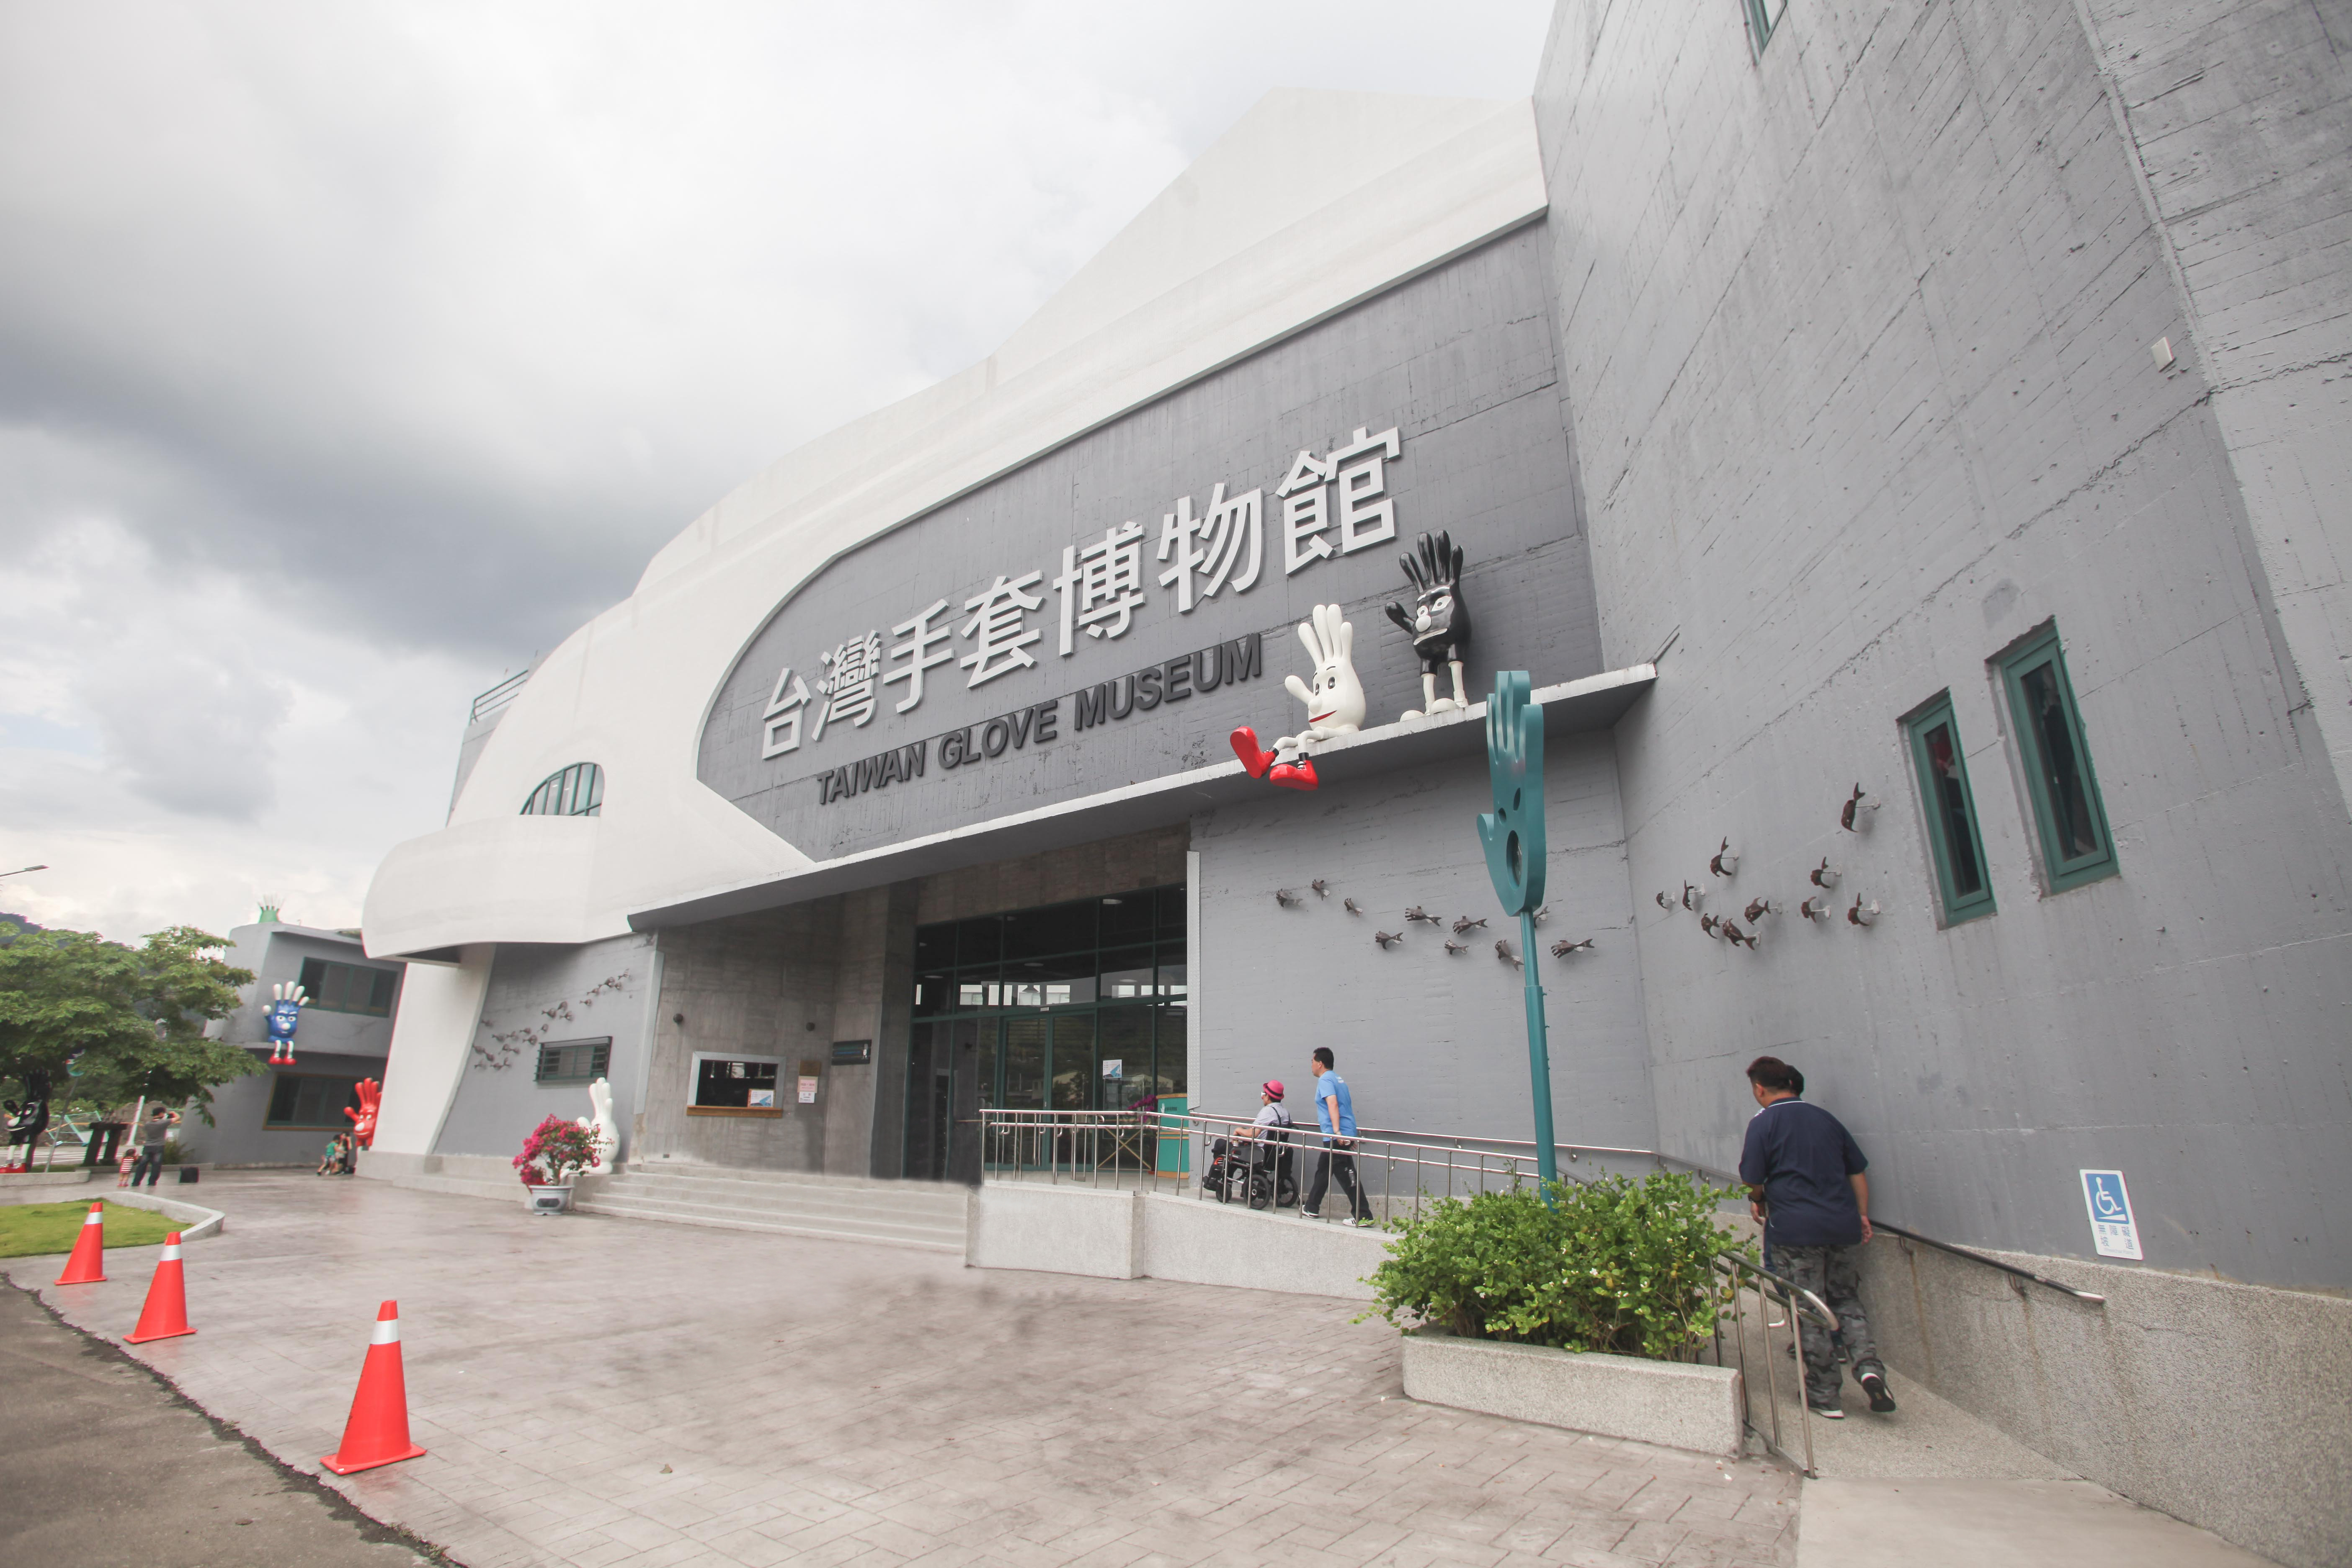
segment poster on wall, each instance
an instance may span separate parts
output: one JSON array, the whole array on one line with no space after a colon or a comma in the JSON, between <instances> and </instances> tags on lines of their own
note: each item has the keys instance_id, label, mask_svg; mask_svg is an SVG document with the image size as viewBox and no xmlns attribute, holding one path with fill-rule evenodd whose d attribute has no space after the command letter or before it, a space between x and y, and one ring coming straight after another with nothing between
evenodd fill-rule
<instances>
[{"instance_id":1,"label":"poster on wall","mask_svg":"<svg viewBox=\"0 0 2352 1568\"><path fill-rule=\"evenodd\" d=\"M2098 1256L2144 1260L2123 1174L2120 1171L2079 1171Z\"/></svg>"},{"instance_id":2,"label":"poster on wall","mask_svg":"<svg viewBox=\"0 0 2352 1568\"><path fill-rule=\"evenodd\" d=\"M751 1089L747 1091L747 1109L774 1109L776 1104L774 1089Z\"/></svg>"},{"instance_id":3,"label":"poster on wall","mask_svg":"<svg viewBox=\"0 0 2352 1568\"><path fill-rule=\"evenodd\" d=\"M818 1079L813 1076L803 1076L798 1079L797 1102L803 1105L813 1105L816 1100Z\"/></svg>"}]
</instances>

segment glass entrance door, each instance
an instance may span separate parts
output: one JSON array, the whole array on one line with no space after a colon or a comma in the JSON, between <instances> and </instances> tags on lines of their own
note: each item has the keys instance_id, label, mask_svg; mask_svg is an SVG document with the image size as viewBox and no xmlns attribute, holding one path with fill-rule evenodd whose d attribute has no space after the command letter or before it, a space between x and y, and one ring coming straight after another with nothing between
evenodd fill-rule
<instances>
[{"instance_id":1,"label":"glass entrance door","mask_svg":"<svg viewBox=\"0 0 2352 1568\"><path fill-rule=\"evenodd\" d=\"M1033 1136L981 1147L979 1119L982 1108L1065 1111L1135 1111L1141 1128L1152 1109L1181 1110L1186 1088L1187 959L1181 886L918 927L913 1026L906 1100L906 1175L976 1182L990 1165L1037 1166L1072 1157L1069 1147L1050 1148Z\"/></svg>"}]
</instances>

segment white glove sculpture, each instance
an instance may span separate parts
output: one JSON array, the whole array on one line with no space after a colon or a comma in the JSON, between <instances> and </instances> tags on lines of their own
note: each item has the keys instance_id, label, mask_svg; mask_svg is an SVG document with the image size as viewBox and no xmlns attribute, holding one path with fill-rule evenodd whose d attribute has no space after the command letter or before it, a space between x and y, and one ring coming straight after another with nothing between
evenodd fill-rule
<instances>
[{"instance_id":1,"label":"white glove sculpture","mask_svg":"<svg viewBox=\"0 0 2352 1568\"><path fill-rule=\"evenodd\" d=\"M597 1169L609 1168L619 1144L617 1127L613 1116L611 1089L607 1079L599 1077L588 1087L594 1118L578 1118L579 1125L591 1131L594 1136Z\"/></svg>"},{"instance_id":2,"label":"white glove sculpture","mask_svg":"<svg viewBox=\"0 0 2352 1568\"><path fill-rule=\"evenodd\" d=\"M1233 731L1230 742L1249 774L1287 788L1313 791L1319 784L1311 760L1303 754L1307 742L1358 732L1366 713L1366 698L1351 660L1353 626L1342 619L1340 605L1315 605L1310 621L1296 628L1314 667L1311 685L1294 675L1286 678L1286 688L1307 708L1307 725L1299 734L1278 738L1272 753L1261 749L1253 728L1245 726Z\"/></svg>"}]
</instances>

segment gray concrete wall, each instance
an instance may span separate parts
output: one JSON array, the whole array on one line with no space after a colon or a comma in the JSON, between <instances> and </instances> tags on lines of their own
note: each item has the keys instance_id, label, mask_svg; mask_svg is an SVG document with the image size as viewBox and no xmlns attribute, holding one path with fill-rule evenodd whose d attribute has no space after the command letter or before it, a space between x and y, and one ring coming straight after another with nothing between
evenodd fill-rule
<instances>
[{"instance_id":1,"label":"gray concrete wall","mask_svg":"<svg viewBox=\"0 0 2352 1568\"><path fill-rule=\"evenodd\" d=\"M844 900L835 897L777 910L666 931L661 936L661 994L656 1006L644 1111L636 1122L638 1162L675 1161L814 1172L824 1169L825 1129L832 1075L821 1071L818 1101L800 1106L793 1086L800 1060L828 1057L837 994L836 963L843 941ZM782 1058L779 1118L688 1116L693 1053L734 1051Z\"/></svg>"},{"instance_id":2,"label":"gray concrete wall","mask_svg":"<svg viewBox=\"0 0 2352 1568\"><path fill-rule=\"evenodd\" d=\"M1474 823L1493 806L1486 761L1478 757L1301 795L1270 788L1256 805L1219 810L1196 823L1202 928L1194 978L1200 1062L1199 1109L1254 1115L1259 1082L1276 1077L1293 1086L1293 1115L1313 1123L1306 1076L1313 1047L1332 1047L1361 1125L1524 1140L1533 1131L1521 972L1495 953L1497 937L1519 951L1518 931L1500 915ZM1556 1137L1564 1142L1654 1147L1641 972L1634 942L1613 742L1601 734L1547 742L1549 917L1538 929L1537 964L1547 991ZM1547 951L1559 939L1593 939L1595 947L1563 961ZM1448 923L1406 925L1402 910L1416 904ZM1488 924L1454 939L1450 922L1465 914ZM1376 930L1405 934L1394 948L1376 945ZM1293 907L1276 901L1277 888L1302 895ZM1317 878L1328 882L1328 899L1307 891ZM1458 939L1468 951L1449 955L1444 943Z\"/></svg>"},{"instance_id":3,"label":"gray concrete wall","mask_svg":"<svg viewBox=\"0 0 2352 1568\"><path fill-rule=\"evenodd\" d=\"M1373 713L1385 720L1421 703L1419 662L1377 604L1409 597L1397 556L1420 531L1449 529L1467 554L1465 598L1474 616L1473 672L1527 667L1545 684L1597 671L1591 593L1557 400L1542 234L1532 228L1498 240L1114 422L835 562L777 613L718 692L701 742L700 778L819 860L1169 773L1229 756L1226 735L1244 723L1270 737L1299 729L1305 711L1282 688L1282 676L1311 668L1293 631L1318 602L1347 605L1355 626L1354 659ZM950 631L971 617L961 606L1003 574L1043 571L1044 606L1029 617L1038 665L974 687L952 662L929 671L919 708L897 714L904 686L884 686L870 724L804 734L800 751L762 762L761 719L785 664L814 686L821 650L901 622L939 597L950 601ZM1362 426L1375 432L1397 428L1402 456L1384 469L1400 538L1286 573L1278 488L1300 448L1324 454ZM1200 514L1216 485L1265 491L1265 565L1249 591L1224 590L1182 615L1156 560L1160 521L1186 495ZM934 746L923 777L820 805L818 773L1059 696L1057 739L966 768L944 769ZM1118 638L1077 637L1067 658L1058 654L1060 553L1131 519L1144 523L1145 603ZM1081 731L1072 692L1252 631L1264 634L1262 677ZM941 647L961 658L973 643L959 634Z\"/></svg>"},{"instance_id":4,"label":"gray concrete wall","mask_svg":"<svg viewBox=\"0 0 2352 1568\"><path fill-rule=\"evenodd\" d=\"M2210 409L2230 456L2290 665L2301 687L2297 727L2313 726L2330 754L2340 794L2352 795L2352 14L2338 5L2202 0L2160 5L2091 0L2083 6L2114 116L2121 124L2190 328L2174 345L2210 392Z\"/></svg>"},{"instance_id":5,"label":"gray concrete wall","mask_svg":"<svg viewBox=\"0 0 2352 1568\"><path fill-rule=\"evenodd\" d=\"M2352 1398L2352 1300L2109 1265L2001 1253L2005 1260L2109 1299L2101 1308L1884 1235L1864 1252L1864 1294L1873 1328L1889 1363L2052 1458L2129 1497L2196 1522L2293 1568L2318 1568L2352 1561L2352 1457L2339 1438Z\"/></svg>"},{"instance_id":6,"label":"gray concrete wall","mask_svg":"<svg viewBox=\"0 0 2352 1568\"><path fill-rule=\"evenodd\" d=\"M1795 7L1758 62L1735 6L1689 0L1629 9L1572 0L1560 6L1536 95L1549 180L1564 387L1587 500L1606 663L1645 658L1679 629L1653 695L1619 726L1619 759L1662 1144L1725 1163L1751 1110L1738 1067L1760 1050L1792 1058L1871 1153L1876 1206L1933 1236L2068 1258L2091 1251L2077 1168L2126 1170L2151 1267L2333 1289L2352 1285L2351 1143L2352 841L2326 753L2305 737L2208 377L2192 363L2158 370L2147 345L2184 330L2183 308L2074 8L2062 0L1971 0L1924 9L1854 3ZM2046 897L1987 659L2053 616L2061 631L2119 851L2120 877ZM1898 716L1948 688L1966 748L2000 912L1943 930ZM1766 893L1794 906L1823 855L1888 913L1871 930L1769 918L1759 952L1732 952L1648 899L1694 879L1726 834L1745 854L1716 907ZM1839 832L1838 805L1857 779L1885 802L1867 836Z\"/></svg>"},{"instance_id":7,"label":"gray concrete wall","mask_svg":"<svg viewBox=\"0 0 2352 1568\"><path fill-rule=\"evenodd\" d=\"M551 1113L573 1120L593 1113L586 1083L541 1084L535 1081L538 1045L609 1037L612 1043L607 1076L614 1091L614 1115L622 1134L621 1159L634 1159L634 1122L654 970L652 936L634 935L574 947L511 943L499 948L468 1057L433 1150L436 1155L514 1155L531 1129Z\"/></svg>"},{"instance_id":8,"label":"gray concrete wall","mask_svg":"<svg viewBox=\"0 0 2352 1568\"><path fill-rule=\"evenodd\" d=\"M844 895L831 1037L826 1043L821 1094L826 1102L823 1169L829 1174L898 1176L903 1129L903 1085L911 1011L916 887L910 882ZM836 1066L829 1061L832 1040L872 1042L867 1063Z\"/></svg>"},{"instance_id":9,"label":"gray concrete wall","mask_svg":"<svg viewBox=\"0 0 2352 1568\"><path fill-rule=\"evenodd\" d=\"M1661 1145L1724 1164L1752 1110L1738 1068L1762 1050L1791 1058L1872 1155L1874 1209L1932 1235L2048 1259L2045 1269L2115 1297L2098 1316L2037 1294L2008 1322L2008 1289L1960 1266L1873 1289L1898 1364L2090 1478L2293 1563L2342 1561L2336 1300L2213 1283L2210 1277L2339 1292L2352 1284L2352 1228L2336 1196L2351 1175L2352 847L2338 775L2313 719L2313 640L2336 567L2322 549L2265 570L2272 533L2328 547L2326 496L2340 495L2341 399L2303 370L2344 273L2322 262L2341 204L2339 47L2321 55L2318 14L2252 5L2147 8L2049 0L1796 5L1758 58L1735 8L1691 0L1633 8L1565 0L1538 80L1563 367L1608 664L1677 641L1617 738ZM2050 895L1990 658L2055 618L2117 844L2119 877ZM1899 716L1948 689L1965 746L1999 913L1943 929ZM1758 952L1730 951L1648 896L1711 884L1716 910L1765 894L1794 905L1824 855L1887 913L1870 930L1769 916ZM2146 1266L2094 1264L2077 1170L2124 1168L2138 1211ZM1857 780L1885 803L1862 836L1839 831L1837 807ZM2154 121L2210 79L2220 97L2158 137ZM1743 853L1737 878L1711 883L1706 859L1727 834ZM2111 98L2087 16L2127 89ZM2245 358L2201 346L2227 326Z\"/></svg>"}]
</instances>

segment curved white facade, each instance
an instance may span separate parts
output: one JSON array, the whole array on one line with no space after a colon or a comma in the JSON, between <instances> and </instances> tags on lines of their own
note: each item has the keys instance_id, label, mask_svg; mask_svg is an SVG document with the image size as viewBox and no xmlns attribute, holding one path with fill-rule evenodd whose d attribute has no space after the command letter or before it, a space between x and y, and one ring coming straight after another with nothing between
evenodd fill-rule
<instances>
[{"instance_id":1,"label":"curved white facade","mask_svg":"<svg viewBox=\"0 0 2352 1568\"><path fill-rule=\"evenodd\" d=\"M696 781L696 746L709 701L746 643L796 589L845 552L1089 430L1544 214L1548 202L1530 104L1289 91L1270 94L988 359L954 378L808 443L713 507L655 556L631 597L583 627L545 659L499 721L442 831L395 847L377 872L362 916L371 952L404 955L480 942L580 942L626 932L633 913L792 876L811 860ZM604 767L603 816L572 821L518 816L520 805L549 773L583 760Z\"/></svg>"}]
</instances>

